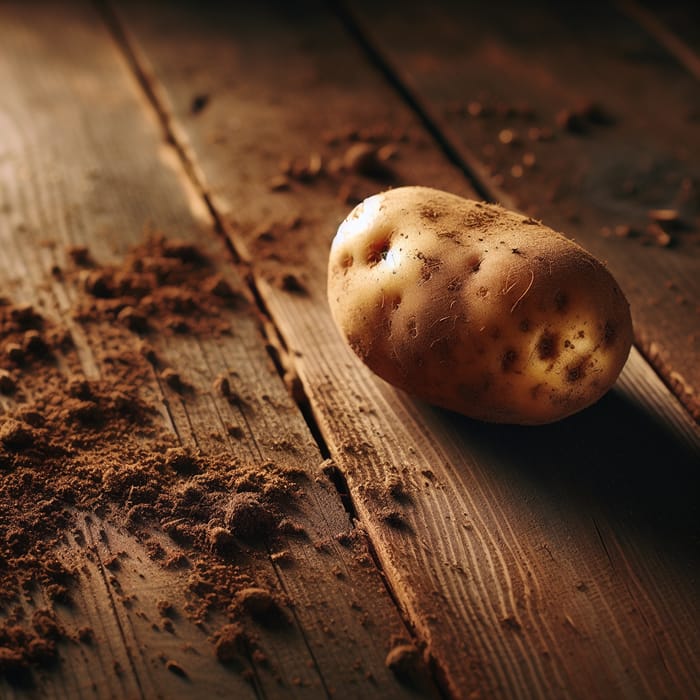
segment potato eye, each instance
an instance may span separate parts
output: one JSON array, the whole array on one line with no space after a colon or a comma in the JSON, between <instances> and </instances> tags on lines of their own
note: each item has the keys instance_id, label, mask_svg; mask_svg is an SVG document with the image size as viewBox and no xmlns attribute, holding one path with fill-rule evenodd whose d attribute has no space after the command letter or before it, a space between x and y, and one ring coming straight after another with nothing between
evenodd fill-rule
<instances>
[{"instance_id":1,"label":"potato eye","mask_svg":"<svg viewBox=\"0 0 700 700\"><path fill-rule=\"evenodd\" d=\"M371 267L386 259L390 249L390 242L388 238L385 238L372 244L369 248L367 256L367 262Z\"/></svg>"},{"instance_id":2,"label":"potato eye","mask_svg":"<svg viewBox=\"0 0 700 700\"><path fill-rule=\"evenodd\" d=\"M481 266L482 260L480 257L475 255L470 257L467 262L467 266L469 270L473 273L478 272Z\"/></svg>"},{"instance_id":3,"label":"potato eye","mask_svg":"<svg viewBox=\"0 0 700 700\"><path fill-rule=\"evenodd\" d=\"M613 323L607 320L604 327L604 341L607 346L611 345L615 342L616 334L616 329Z\"/></svg>"},{"instance_id":4,"label":"potato eye","mask_svg":"<svg viewBox=\"0 0 700 700\"><path fill-rule=\"evenodd\" d=\"M536 346L539 358L542 360L551 359L555 358L558 354L557 343L557 339L555 335L545 331L538 340Z\"/></svg>"}]
</instances>

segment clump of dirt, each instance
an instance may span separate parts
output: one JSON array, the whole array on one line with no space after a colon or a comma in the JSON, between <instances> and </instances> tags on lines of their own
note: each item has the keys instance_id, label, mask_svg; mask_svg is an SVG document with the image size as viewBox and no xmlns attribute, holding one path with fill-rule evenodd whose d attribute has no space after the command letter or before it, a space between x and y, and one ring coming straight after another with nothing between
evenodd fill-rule
<instances>
[{"instance_id":1,"label":"clump of dirt","mask_svg":"<svg viewBox=\"0 0 700 700\"><path fill-rule=\"evenodd\" d=\"M428 694L430 689L429 674L422 652L414 644L405 639L395 638L392 646L385 659L385 664L393 673L399 682L405 685Z\"/></svg>"},{"instance_id":2,"label":"clump of dirt","mask_svg":"<svg viewBox=\"0 0 700 700\"><path fill-rule=\"evenodd\" d=\"M215 648L217 658L220 662L225 663L235 662L248 653L249 639L243 627L240 623L232 623L223 626L214 636Z\"/></svg>"},{"instance_id":3,"label":"clump of dirt","mask_svg":"<svg viewBox=\"0 0 700 700\"><path fill-rule=\"evenodd\" d=\"M37 609L28 621L18 620L16 616L0 625L0 677L4 676L18 684L27 684L30 679L30 669L37 664L46 667L55 663L58 657L56 643L66 638L65 632L56 622L51 612L45 609Z\"/></svg>"},{"instance_id":4,"label":"clump of dirt","mask_svg":"<svg viewBox=\"0 0 700 700\"><path fill-rule=\"evenodd\" d=\"M386 123L379 123L359 128L344 126L322 134L322 147L307 154L286 157L281 160L278 173L273 176L268 183L271 191L288 191L294 182L306 185L324 181L334 187L338 198L345 203L349 203L348 194L356 190L376 189L377 185L395 185L399 183L399 175L392 163L400 154L400 145L417 137L409 131Z\"/></svg>"},{"instance_id":5,"label":"clump of dirt","mask_svg":"<svg viewBox=\"0 0 700 700\"><path fill-rule=\"evenodd\" d=\"M421 136L417 133L383 122L358 128L348 125L323 133L317 148L307 153L286 156L281 159L278 170L268 179L268 189L273 193L298 192L312 187L326 189L344 205L356 205L379 189L403 184L399 166L403 146L410 141L414 146L420 143ZM292 216L285 220L275 220L250 229L247 234L249 245L261 272L271 284L291 294L304 295L309 291L306 276L308 255L305 230L308 223L302 216Z\"/></svg>"},{"instance_id":6,"label":"clump of dirt","mask_svg":"<svg viewBox=\"0 0 700 700\"><path fill-rule=\"evenodd\" d=\"M236 594L234 599L233 608L243 614L247 614L260 623L269 628L281 627L289 624L289 620L279 602L268 589L257 587L250 587L239 590Z\"/></svg>"},{"instance_id":7,"label":"clump of dirt","mask_svg":"<svg viewBox=\"0 0 700 700\"><path fill-rule=\"evenodd\" d=\"M182 447L163 419L159 383L164 371L156 346L170 335L187 334L210 337L232 333L233 311L247 303L245 295L216 271L214 265L196 246L155 235L127 254L120 265L97 265L87 248L68 250L69 267L61 277L71 287L72 319L50 320L34 307L0 299L0 362L3 415L0 421L0 617L0 677L20 681L36 666L48 666L58 661L60 643L68 637L80 643L96 643L94 635L78 631L67 633L56 624L52 610L36 611L30 620L16 612L38 588L51 605L71 605L71 593L80 574L61 562L56 553L68 532L77 532L80 514L92 513L136 534L154 559L167 568L184 567L188 580L185 613L198 622L217 610L233 624L242 619L284 619L282 607L267 581L260 581L245 567L246 551L265 549L282 530L303 486L304 472L275 463L242 463L228 453L210 454ZM224 630L215 642L217 657L226 661L243 643ZM268 608L254 597L236 602L231 598L238 590L266 590ZM162 548L163 534L174 543L171 553Z\"/></svg>"},{"instance_id":8,"label":"clump of dirt","mask_svg":"<svg viewBox=\"0 0 700 700\"><path fill-rule=\"evenodd\" d=\"M79 321L88 322L109 320L118 323L139 334L205 333L209 335L230 333L230 323L222 312L227 307L234 308L245 302L243 294L214 269L213 265L193 244L156 235L128 253L120 265L91 266L80 271L77 277L85 292L74 314Z\"/></svg>"}]
</instances>

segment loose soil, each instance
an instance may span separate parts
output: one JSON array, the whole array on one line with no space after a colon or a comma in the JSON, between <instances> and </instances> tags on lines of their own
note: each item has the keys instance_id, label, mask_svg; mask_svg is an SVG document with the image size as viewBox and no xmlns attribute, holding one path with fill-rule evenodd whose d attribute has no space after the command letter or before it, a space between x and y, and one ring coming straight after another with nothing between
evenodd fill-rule
<instances>
[{"instance_id":1,"label":"loose soil","mask_svg":"<svg viewBox=\"0 0 700 700\"><path fill-rule=\"evenodd\" d=\"M22 681L35 665L47 666L59 660L57 646L66 638L85 644L96 643L91 630L65 630L56 622L55 605L69 605L78 575L56 553L70 531L79 539L78 518L88 512L126 529L144 544L154 560L171 569L186 562L190 569L186 613L198 622L214 611L224 613L230 623L212 638L212 651L222 663L235 663L247 673L246 659L255 649L242 621L250 616L271 626L287 624L282 602L242 564L241 550L264 549L286 525L305 477L301 471L277 463L243 464L226 453L208 454L183 448L166 428L158 404L158 383L167 391L191 391L180 379L178 368L164 366L156 349L164 337L188 334L211 337L231 335L236 312L248 304L246 296L217 272L204 254L190 243L153 236L130 252L119 266L97 265L85 247L68 250L69 266L51 271L67 287L74 302L71 321L64 324L45 318L34 307L0 299L0 390L4 411L0 426L0 677ZM50 604L27 618L23 605L38 588ZM80 361L89 346L100 376L88 379ZM215 390L235 402L226 377L219 377ZM173 604L161 601L163 619L167 621ZM172 553L162 546L163 534L173 542ZM229 433L234 439L242 437L241 430Z\"/></svg>"}]
</instances>

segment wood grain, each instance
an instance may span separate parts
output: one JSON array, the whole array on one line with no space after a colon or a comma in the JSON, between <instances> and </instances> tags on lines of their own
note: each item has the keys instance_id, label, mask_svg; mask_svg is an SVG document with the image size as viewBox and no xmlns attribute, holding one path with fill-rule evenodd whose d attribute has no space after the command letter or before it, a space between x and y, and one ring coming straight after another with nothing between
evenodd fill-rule
<instances>
[{"instance_id":1,"label":"wood grain","mask_svg":"<svg viewBox=\"0 0 700 700\"><path fill-rule=\"evenodd\" d=\"M697 201L700 177L695 156L700 144L692 115L700 108L696 79L644 29L607 3L589 3L574 11L554 3L538 2L524 10L518 3L477 8L448 0L429 7L415 4L397 15L394 3L347 2L367 42L378 49L386 69L410 90L449 134L453 147L467 159L481 159L490 171L494 194L560 230L606 261L630 299L638 346L697 420L700 416L700 371L696 359L700 350L698 329L700 217ZM660 247L649 233L649 210L676 209L684 223L672 232L672 244ZM579 115L586 106L597 105L592 123ZM567 111L574 124L563 128L558 122ZM551 130L552 139L541 139L542 128Z\"/></svg>"},{"instance_id":2,"label":"wood grain","mask_svg":"<svg viewBox=\"0 0 700 700\"><path fill-rule=\"evenodd\" d=\"M330 161L338 151L320 135L339 128L380 130L388 124L413 135L398 145L395 182L427 184L469 194L468 183L421 134L414 116L387 91L386 83L322 6L311 1L291 8L273 3L240 13L205 4L192 13L185 7L164 7L155 15L133 4L120 6L119 16L134 66L157 101L172 136L183 139L181 156L194 159L189 167L239 253L251 263L256 287L281 335L286 361L298 374L332 456L346 479L355 509L372 542L396 598L423 639L446 694L451 697L691 697L697 694L698 601L693 591L698 568L696 507L698 435L695 425L641 357L634 353L617 388L595 407L558 424L535 429L482 425L411 400L372 376L345 347L330 319L325 302L325 269L329 242L349 206L338 198L338 182L330 176L304 183L292 180L285 191L272 191L268 183L279 174L279 159L318 153ZM277 273L281 267L292 271L305 286L285 290ZM196 95L207 95L206 109L191 110ZM382 183L365 181L366 188L382 188ZM402 492L391 491L398 478Z\"/></svg>"},{"instance_id":3,"label":"wood grain","mask_svg":"<svg viewBox=\"0 0 700 700\"><path fill-rule=\"evenodd\" d=\"M166 570L147 559L143 545L112 522L104 522L92 515L81 516L81 542L68 533L63 557L81 570L73 607L56 606L57 618L72 633L86 623L94 629L95 645L61 644L59 666L35 676L33 685L18 689L0 678L0 697L184 698L189 697L326 697L335 691L345 697L415 697L417 692L400 685L384 661L396 638L412 640L365 545L321 467L323 456L270 358L259 312L250 304L230 313L233 336L153 338L156 353L184 376L191 388L185 397L153 377L140 389L144 397L159 407L165 425L186 445L195 445L208 454L226 451L232 461L259 466L270 460L303 470L307 477L295 518L307 537L283 537L279 551L250 549L238 563L252 581L262 581L287 602L291 625L283 631L254 630L267 659L249 659L255 673L251 681L216 662L209 637L221 622L217 617L197 626L185 614L188 570ZM50 270L70 267L66 247L86 244L99 264L113 264L151 228L198 243L235 288L248 293L223 241L216 236L209 211L192 188L171 148L164 142L159 125L99 15L88 3L4 3L0 11L0 38L4 58L0 70L3 93L0 135L0 224L2 292L17 302L33 303L46 317L71 328L85 376L96 380L102 372L101 353L112 341L108 327L101 336L73 319L77 290ZM224 371L245 401L245 411L233 406L213 388L214 379ZM164 596L176 610L172 633L162 627L157 605ZM108 571L105 562L121 551L119 570ZM169 671L167 660L176 660L186 675ZM226 428L238 424L241 437L232 440ZM162 538L168 552L181 551L174 542ZM425 679L423 696L433 696L435 688ZM45 600L26 601L29 609Z\"/></svg>"},{"instance_id":4,"label":"wood grain","mask_svg":"<svg viewBox=\"0 0 700 700\"><path fill-rule=\"evenodd\" d=\"M698 51L698 23L699 17L697 7L684 3L669 3L659 6L650 7L645 3L640 3L633 0L620 0L617 4L619 9L643 29L672 56L684 69L698 80L700 80L700 55Z\"/></svg>"}]
</instances>

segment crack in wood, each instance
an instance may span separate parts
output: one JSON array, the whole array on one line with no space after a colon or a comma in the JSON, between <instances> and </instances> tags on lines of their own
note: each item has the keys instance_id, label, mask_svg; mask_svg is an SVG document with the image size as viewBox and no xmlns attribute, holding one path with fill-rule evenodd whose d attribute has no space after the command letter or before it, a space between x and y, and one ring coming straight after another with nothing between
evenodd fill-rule
<instances>
[{"instance_id":1,"label":"crack in wood","mask_svg":"<svg viewBox=\"0 0 700 700\"><path fill-rule=\"evenodd\" d=\"M180 398L178 399L189 428L190 435L194 443L195 448L200 449L199 438L198 440L197 434L188 411L186 402Z\"/></svg>"},{"instance_id":2,"label":"crack in wood","mask_svg":"<svg viewBox=\"0 0 700 700\"><path fill-rule=\"evenodd\" d=\"M160 393L161 403L165 410L165 414L179 445L183 446L183 441L179 431L175 420L170 408L170 403L164 392L161 380L156 374L155 379Z\"/></svg>"},{"instance_id":3,"label":"crack in wood","mask_svg":"<svg viewBox=\"0 0 700 700\"><path fill-rule=\"evenodd\" d=\"M203 176L194 158L187 150L184 133L178 127L167 107L167 101L159 89L158 82L148 69L144 58L138 54L135 46L108 0L93 0L98 13L102 18L118 49L122 53L143 91L147 101L155 112L162 129L167 144L173 148L188 179L201 197L214 223L214 227L238 266L250 267L245 255L235 247L232 237L228 235L227 225L214 203Z\"/></svg>"}]
</instances>

